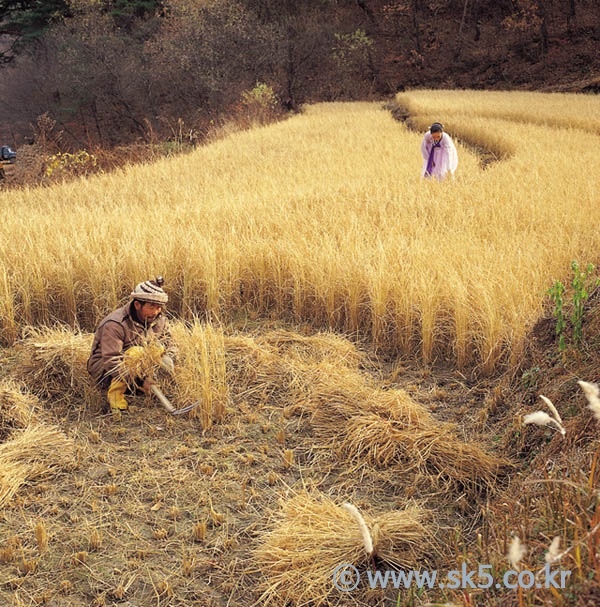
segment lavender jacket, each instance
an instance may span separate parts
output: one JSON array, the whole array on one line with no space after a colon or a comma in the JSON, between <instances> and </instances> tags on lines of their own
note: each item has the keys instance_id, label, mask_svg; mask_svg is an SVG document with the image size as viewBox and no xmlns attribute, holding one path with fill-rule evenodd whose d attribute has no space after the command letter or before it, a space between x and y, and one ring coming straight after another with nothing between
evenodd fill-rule
<instances>
[{"instance_id":1,"label":"lavender jacket","mask_svg":"<svg viewBox=\"0 0 600 607\"><path fill-rule=\"evenodd\" d=\"M455 146L450 136L446 133L442 133L440 148L435 150L434 155L434 165L431 171L431 177L435 177L439 180L443 180L449 171L453 176L458 164L458 158ZM434 142L429 130L424 136L422 141L421 148L422 155L424 160L421 172L422 177L425 177L426 170L430 153Z\"/></svg>"}]
</instances>

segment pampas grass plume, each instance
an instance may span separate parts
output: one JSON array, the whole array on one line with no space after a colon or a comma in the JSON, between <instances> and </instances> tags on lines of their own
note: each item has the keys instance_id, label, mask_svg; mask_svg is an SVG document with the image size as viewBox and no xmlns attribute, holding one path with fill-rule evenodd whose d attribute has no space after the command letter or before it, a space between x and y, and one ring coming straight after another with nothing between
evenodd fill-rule
<instances>
[{"instance_id":1,"label":"pampas grass plume","mask_svg":"<svg viewBox=\"0 0 600 607\"><path fill-rule=\"evenodd\" d=\"M563 436L567 433L561 423L551 417L546 413L542 411L537 411L530 414L525 415L523 419L523 424L533 424L541 426L547 426L551 424L556 425Z\"/></svg>"},{"instance_id":2,"label":"pampas grass plume","mask_svg":"<svg viewBox=\"0 0 600 607\"><path fill-rule=\"evenodd\" d=\"M546 555L545 554L545 559L546 563L550 564L556 561L560 555L559 556L560 537L556 536L553 540Z\"/></svg>"},{"instance_id":3,"label":"pampas grass plume","mask_svg":"<svg viewBox=\"0 0 600 607\"><path fill-rule=\"evenodd\" d=\"M562 425L562 421L561 417L558 412L558 411L551 401L546 397L543 395L539 395L540 397L548 407L551 411L554 417L558 423Z\"/></svg>"},{"instance_id":4,"label":"pampas grass plume","mask_svg":"<svg viewBox=\"0 0 600 607\"><path fill-rule=\"evenodd\" d=\"M592 411L595 418L600 422L600 389L597 384L583 381L578 381L578 383L582 389L588 401L590 410Z\"/></svg>"},{"instance_id":5,"label":"pampas grass plume","mask_svg":"<svg viewBox=\"0 0 600 607\"><path fill-rule=\"evenodd\" d=\"M552 422L552 418L546 413L542 411L537 411L530 414L525 415L523 420L525 424L533 424L543 426L550 424Z\"/></svg>"},{"instance_id":6,"label":"pampas grass plume","mask_svg":"<svg viewBox=\"0 0 600 607\"><path fill-rule=\"evenodd\" d=\"M515 536L512 541L510 545L509 550L507 557L508 560L512 566L512 567L516 569L519 563L525 555L527 551L526 547L520 543L518 536Z\"/></svg>"}]
</instances>

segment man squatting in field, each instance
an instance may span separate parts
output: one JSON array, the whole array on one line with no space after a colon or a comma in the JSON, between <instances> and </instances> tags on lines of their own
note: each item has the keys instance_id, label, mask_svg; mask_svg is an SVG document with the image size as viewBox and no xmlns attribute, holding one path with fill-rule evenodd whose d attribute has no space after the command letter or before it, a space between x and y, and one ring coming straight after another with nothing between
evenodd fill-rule
<instances>
[{"instance_id":1,"label":"man squatting in field","mask_svg":"<svg viewBox=\"0 0 600 607\"><path fill-rule=\"evenodd\" d=\"M451 138L448 134L443 132L443 125L435 121L424 136L421 145L421 150L424 161L422 169L422 177L427 178L436 178L440 181L444 180L449 171L453 177L458 164L458 158L455 146Z\"/></svg>"},{"instance_id":2,"label":"man squatting in field","mask_svg":"<svg viewBox=\"0 0 600 607\"><path fill-rule=\"evenodd\" d=\"M162 308L168 301L168 296L162 288L162 277L152 281L147 281L137 285L131 295L131 301L107 316L101 321L96 331L92 346L92 351L87 363L87 370L102 390L107 390L107 398L111 411L126 410L128 406L125 396L128 390L128 384L121 379L116 369L126 352L133 352L133 348L138 348L151 339L157 339L165 349L166 353L162 358L162 363L167 370L173 372L174 367L169 328L167 320L162 314ZM135 378L136 386L148 394L154 382L149 378Z\"/></svg>"}]
</instances>

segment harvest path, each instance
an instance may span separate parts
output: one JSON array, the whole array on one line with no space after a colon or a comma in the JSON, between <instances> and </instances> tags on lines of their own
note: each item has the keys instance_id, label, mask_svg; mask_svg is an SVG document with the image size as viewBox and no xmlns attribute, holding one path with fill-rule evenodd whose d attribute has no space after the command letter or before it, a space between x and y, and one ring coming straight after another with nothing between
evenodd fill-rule
<instances>
[{"instance_id":1,"label":"harvest path","mask_svg":"<svg viewBox=\"0 0 600 607\"><path fill-rule=\"evenodd\" d=\"M283 123L232 136L183 157L52 188L1 194L5 220L0 230L0 324L4 341L11 343L25 323L47 323L55 318L90 329L106 310L116 306L130 286L148 273L165 274L174 312L185 317L207 313L225 321L243 314L284 318L366 336L378 347L417 355L428 362L446 356L462 365L476 362L490 371L497 363L518 355L526 330L539 315L544 290L568 271L571 260L594 261L600 240L594 221L598 203L598 102L597 98L535 94L416 91L405 95L415 122L423 126L433 117L444 121L451 133L482 144L506 159L481 173L474 155L462 148L456 183L432 184L419 181L419 135L408 131L379 106L365 103L318 105ZM527 121L533 116L538 124L548 111L547 127Z\"/></svg>"}]
</instances>

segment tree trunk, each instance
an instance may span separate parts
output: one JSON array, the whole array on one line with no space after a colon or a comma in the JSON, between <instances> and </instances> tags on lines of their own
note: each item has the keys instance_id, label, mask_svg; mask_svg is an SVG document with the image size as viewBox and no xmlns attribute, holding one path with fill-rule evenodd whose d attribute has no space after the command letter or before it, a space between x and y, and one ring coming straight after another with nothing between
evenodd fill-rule
<instances>
[{"instance_id":1,"label":"tree trunk","mask_svg":"<svg viewBox=\"0 0 600 607\"><path fill-rule=\"evenodd\" d=\"M462 16L459 28L457 42L454 54L454 62L458 61L460 55L462 43L462 34L466 18L469 0L465 0L464 3Z\"/></svg>"},{"instance_id":2,"label":"tree trunk","mask_svg":"<svg viewBox=\"0 0 600 607\"><path fill-rule=\"evenodd\" d=\"M379 73L372 55L370 48L367 48L367 63L369 71L370 81L371 79L370 94L375 90L379 90Z\"/></svg>"},{"instance_id":3,"label":"tree trunk","mask_svg":"<svg viewBox=\"0 0 600 607\"><path fill-rule=\"evenodd\" d=\"M413 0L412 5L412 18L414 35L415 39L416 50L420 55L421 51L420 36L418 20L417 13L418 8L419 0Z\"/></svg>"},{"instance_id":4,"label":"tree trunk","mask_svg":"<svg viewBox=\"0 0 600 607\"><path fill-rule=\"evenodd\" d=\"M480 28L481 24L480 15L480 4L479 0L474 0L473 7L473 20L475 24L475 30L474 41L477 42L481 39L481 32Z\"/></svg>"},{"instance_id":5,"label":"tree trunk","mask_svg":"<svg viewBox=\"0 0 600 607\"><path fill-rule=\"evenodd\" d=\"M372 25L377 28L377 24L374 13L364 0L356 0L357 6L365 13Z\"/></svg>"},{"instance_id":6,"label":"tree trunk","mask_svg":"<svg viewBox=\"0 0 600 607\"><path fill-rule=\"evenodd\" d=\"M540 0L539 5L540 15L541 19L540 34L541 51L544 62L544 66L546 63L546 58L548 50L548 38L547 15L546 7L544 1L545 0Z\"/></svg>"},{"instance_id":7,"label":"tree trunk","mask_svg":"<svg viewBox=\"0 0 600 607\"><path fill-rule=\"evenodd\" d=\"M100 126L97 111L96 99L94 98L91 104L91 109L95 124L99 139L99 142L101 146L103 143L103 135Z\"/></svg>"},{"instance_id":8,"label":"tree trunk","mask_svg":"<svg viewBox=\"0 0 600 607\"><path fill-rule=\"evenodd\" d=\"M567 30L569 35L571 35L573 31L573 22L576 17L576 5L575 0L569 0L569 11L567 14Z\"/></svg>"},{"instance_id":9,"label":"tree trunk","mask_svg":"<svg viewBox=\"0 0 600 607\"><path fill-rule=\"evenodd\" d=\"M88 149L92 149L92 141L88 127L86 122L85 115L83 111L83 105L80 105L79 109L79 113L81 124L87 140L87 145Z\"/></svg>"},{"instance_id":10,"label":"tree trunk","mask_svg":"<svg viewBox=\"0 0 600 607\"><path fill-rule=\"evenodd\" d=\"M288 34L286 60L286 98L284 101L284 105L288 110L295 111L296 109L296 102L294 96L295 67L294 56L294 50L291 35L291 28L288 28Z\"/></svg>"}]
</instances>

